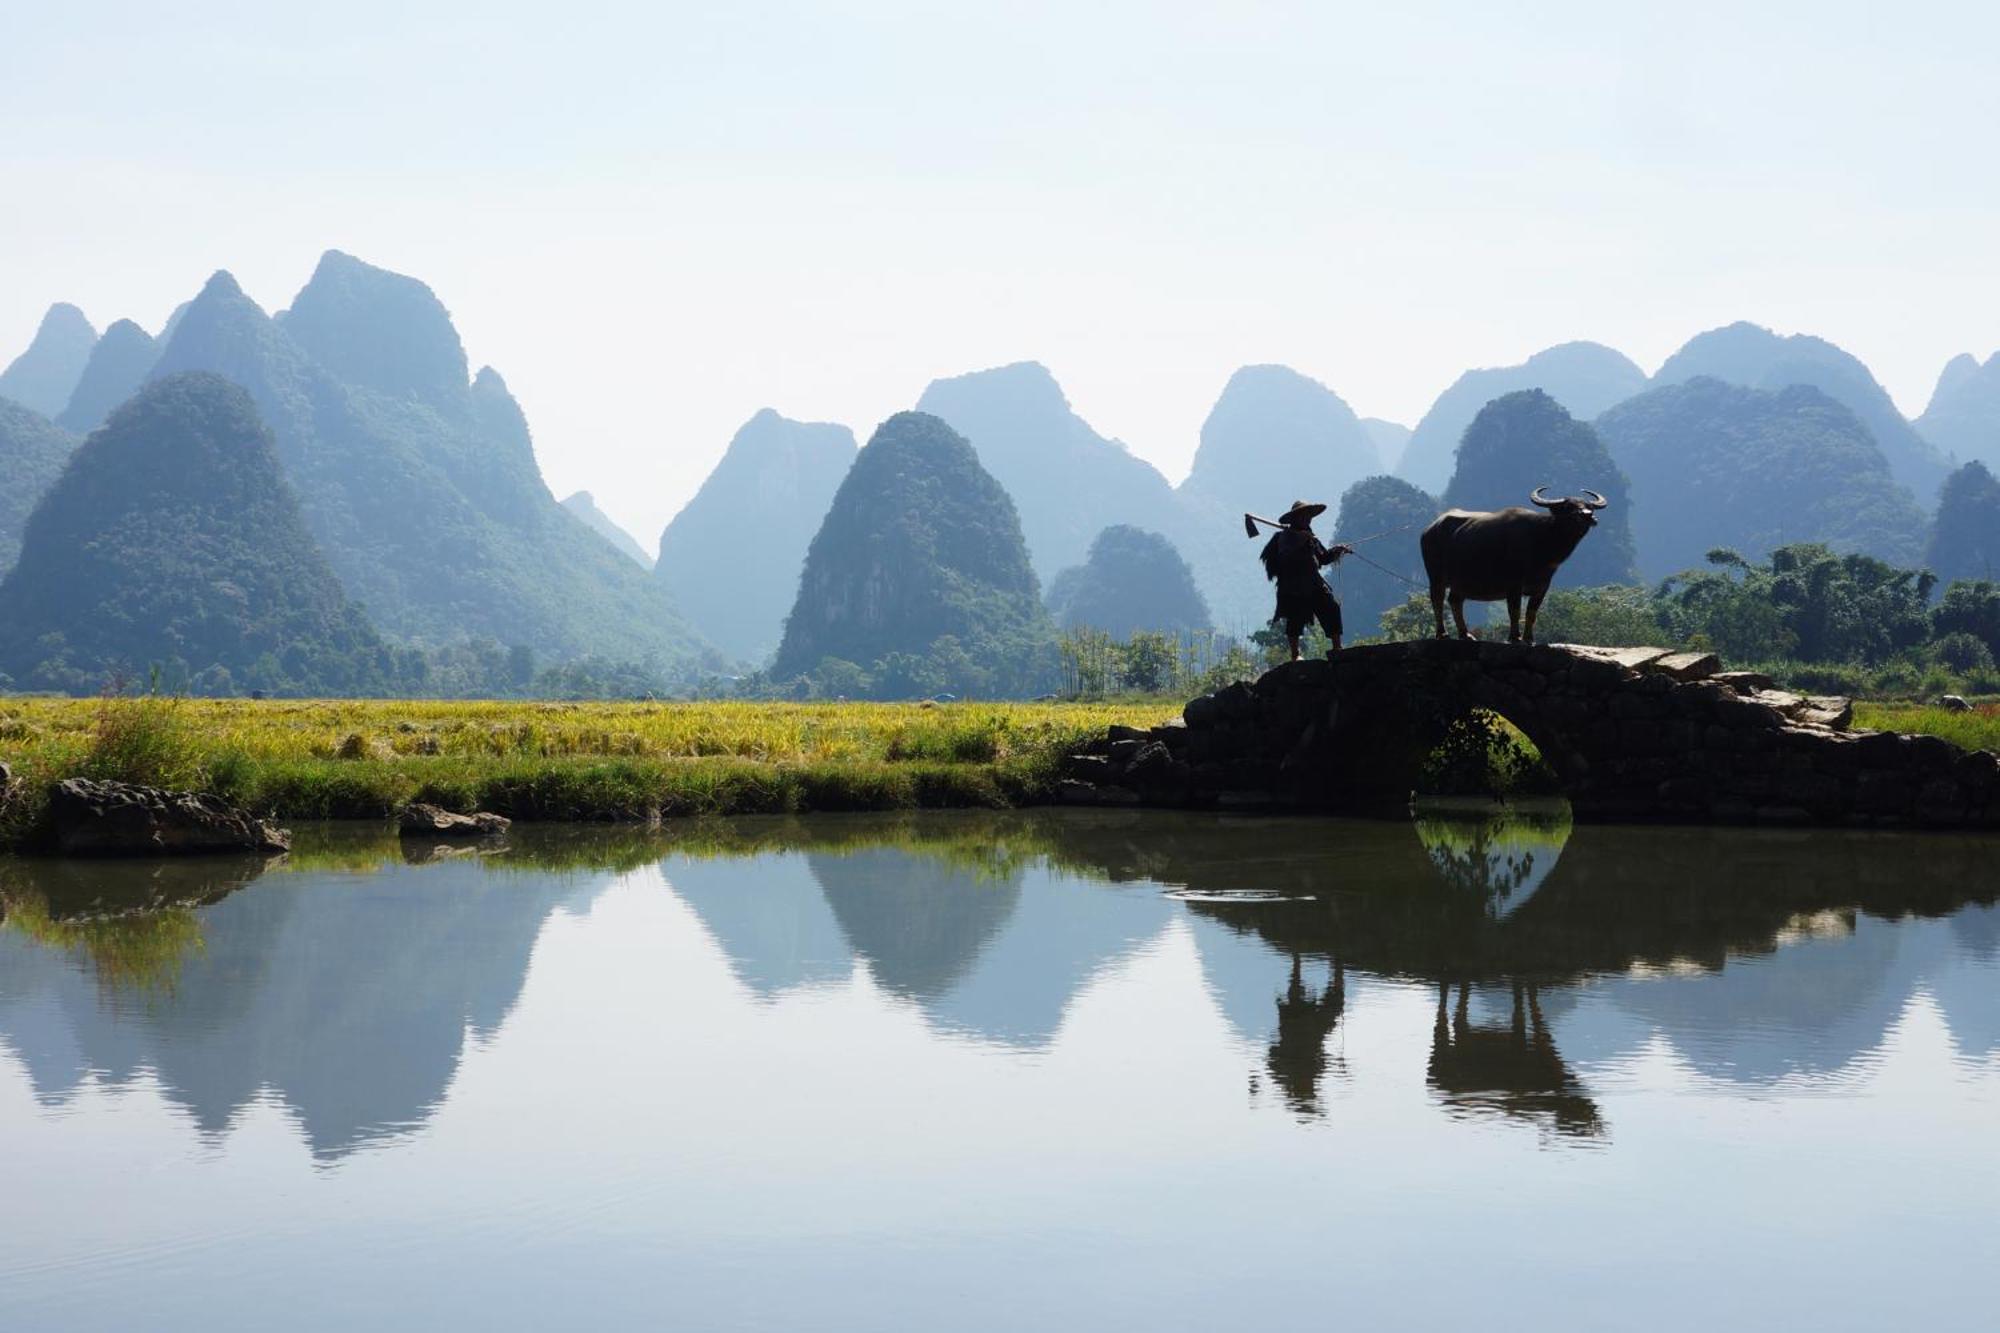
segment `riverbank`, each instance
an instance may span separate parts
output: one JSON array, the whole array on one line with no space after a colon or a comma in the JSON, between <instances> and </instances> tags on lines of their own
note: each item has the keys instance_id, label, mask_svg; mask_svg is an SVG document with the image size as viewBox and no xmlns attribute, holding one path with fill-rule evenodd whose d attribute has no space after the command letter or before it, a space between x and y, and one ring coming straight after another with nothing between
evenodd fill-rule
<instances>
[{"instance_id":1,"label":"riverbank","mask_svg":"<svg viewBox=\"0 0 2000 1333\"><path fill-rule=\"evenodd\" d=\"M208 792L272 820L385 818L414 800L532 820L605 821L758 813L1021 806L1050 800L1064 755L1113 724L1148 727L1178 715L1179 701L905 704L853 703L587 703L213 700L142 697L100 700L0 698L0 758L14 777L0 805L0 847L21 845L37 826L50 783L75 776Z\"/></svg>"},{"instance_id":2,"label":"riverbank","mask_svg":"<svg viewBox=\"0 0 2000 1333\"><path fill-rule=\"evenodd\" d=\"M36 827L50 783L74 776L207 791L272 820L385 819L413 800L540 821L622 821L749 814L1036 806L1052 802L1065 756L1115 724L1145 729L1180 715L1179 699L998 703L594 703L240 700L0 698L0 757L14 777L0 804L0 848L22 846ZM1939 735L1966 749L2000 749L2000 708L1961 712L1902 704L1859 704L1857 727ZM1520 768L1518 732L1496 728L1493 774ZM1489 774L1438 773L1442 789L1477 791Z\"/></svg>"}]
</instances>

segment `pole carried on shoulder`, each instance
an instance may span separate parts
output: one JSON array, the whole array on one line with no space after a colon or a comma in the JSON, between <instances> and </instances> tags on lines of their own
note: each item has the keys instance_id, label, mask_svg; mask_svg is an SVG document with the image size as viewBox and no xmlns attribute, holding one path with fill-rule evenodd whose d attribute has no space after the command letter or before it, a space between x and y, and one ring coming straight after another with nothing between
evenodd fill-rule
<instances>
[{"instance_id":1,"label":"pole carried on shoulder","mask_svg":"<svg viewBox=\"0 0 2000 1333\"><path fill-rule=\"evenodd\" d=\"M1246 537L1254 539L1258 534L1257 527L1260 523L1273 529L1280 529L1283 525L1276 521L1256 514L1245 512L1244 517L1244 526Z\"/></svg>"}]
</instances>

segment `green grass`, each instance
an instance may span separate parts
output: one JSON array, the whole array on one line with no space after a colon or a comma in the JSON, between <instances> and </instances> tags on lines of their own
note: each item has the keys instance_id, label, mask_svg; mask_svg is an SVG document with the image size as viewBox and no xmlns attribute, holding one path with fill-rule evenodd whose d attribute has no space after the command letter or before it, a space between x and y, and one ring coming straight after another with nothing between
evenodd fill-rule
<instances>
[{"instance_id":1,"label":"green grass","mask_svg":"<svg viewBox=\"0 0 2000 1333\"><path fill-rule=\"evenodd\" d=\"M1985 703L1967 711L1952 711L1929 705L1881 703L1858 703L1855 707L1854 726L1859 729L1884 730L1938 736L1964 749L2000 752L2000 703Z\"/></svg>"},{"instance_id":2,"label":"green grass","mask_svg":"<svg viewBox=\"0 0 2000 1333\"><path fill-rule=\"evenodd\" d=\"M0 758L13 766L18 780L0 808L0 845L19 843L35 823L49 783L72 775L208 790L275 819L382 818L414 799L538 820L618 820L753 813L1005 806L1033 803L1050 793L1063 754L1115 722L1148 727L1178 714L1178 701L919 704L837 703L601 703L201 700L148 697L102 700L0 697Z\"/></svg>"}]
</instances>

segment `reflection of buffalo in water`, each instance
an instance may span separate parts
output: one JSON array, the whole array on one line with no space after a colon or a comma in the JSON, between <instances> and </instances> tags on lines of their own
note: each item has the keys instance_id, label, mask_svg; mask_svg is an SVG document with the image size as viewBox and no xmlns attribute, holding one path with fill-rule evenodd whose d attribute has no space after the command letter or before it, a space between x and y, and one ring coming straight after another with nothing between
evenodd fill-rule
<instances>
[{"instance_id":1,"label":"reflection of buffalo in water","mask_svg":"<svg viewBox=\"0 0 2000 1333\"><path fill-rule=\"evenodd\" d=\"M1542 1012L1535 986L1513 985L1511 1022L1504 1028L1474 1026L1468 1015L1468 987L1460 982L1455 1013L1447 1017L1450 983L1440 985L1427 1080L1453 1110L1488 1111L1551 1123L1559 1133L1591 1137L1603 1132L1599 1112L1556 1049Z\"/></svg>"}]
</instances>

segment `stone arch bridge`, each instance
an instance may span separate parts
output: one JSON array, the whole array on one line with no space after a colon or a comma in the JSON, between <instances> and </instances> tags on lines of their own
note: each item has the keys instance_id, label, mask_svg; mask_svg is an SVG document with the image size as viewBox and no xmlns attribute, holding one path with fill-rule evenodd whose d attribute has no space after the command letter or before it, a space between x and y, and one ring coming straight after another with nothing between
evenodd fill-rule
<instances>
[{"instance_id":1,"label":"stone arch bridge","mask_svg":"<svg viewBox=\"0 0 2000 1333\"><path fill-rule=\"evenodd\" d=\"M1351 648L1334 659L1295 662L1187 703L1182 720L1147 731L1118 727L1072 758L1059 794L1066 803L1380 813L1407 809L1420 765L1452 724L1475 709L1506 717L1532 740L1555 771L1578 819L2000 828L2000 769L1992 752L1966 752L1937 737L1852 731L1849 701L1787 694L1752 672L1723 672L1713 655L1661 650L1422 640Z\"/></svg>"}]
</instances>

